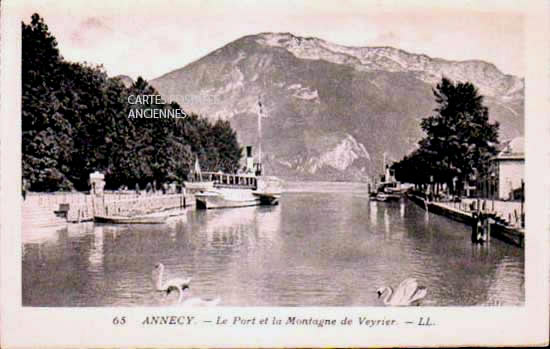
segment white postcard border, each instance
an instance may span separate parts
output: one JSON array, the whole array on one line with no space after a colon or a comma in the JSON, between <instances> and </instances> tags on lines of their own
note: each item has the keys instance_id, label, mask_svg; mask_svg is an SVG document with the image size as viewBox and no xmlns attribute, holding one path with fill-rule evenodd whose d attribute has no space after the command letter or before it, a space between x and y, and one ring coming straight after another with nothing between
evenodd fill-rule
<instances>
[{"instance_id":1,"label":"white postcard border","mask_svg":"<svg viewBox=\"0 0 550 349\"><path fill-rule=\"evenodd\" d=\"M401 308L368 307L246 308L223 307L206 309L109 307L103 308L37 308L21 306L21 193L20 189L21 123L20 119L21 87L20 59L21 51L20 30L22 21L16 14L16 4L12 1L2 1L1 66L1 116L0 120L1 216L0 264L1 270L1 339L3 347L55 346L60 347L76 346L95 347L129 346L150 347L262 347L285 346L304 347L354 346L515 345L541 345L548 342L549 266L549 211L550 176L546 175L550 164L548 137L550 133L549 124L550 66L548 18L550 12L546 1L530 1L526 14L526 155L526 278L525 307L435 307ZM161 326L141 325L147 315L181 315L216 321L218 316L230 319L234 316L264 318L298 316L341 320L345 317L354 319L354 326L317 327L313 326L225 326L203 323L192 326L167 325ZM401 324L397 327L369 328L357 324L357 318L363 316L373 319L397 319ZM437 325L425 327L405 325L406 320L417 320L428 317ZM123 317L127 320L125 325L113 325L113 319ZM466 1L469 7L474 1Z\"/></svg>"}]
</instances>

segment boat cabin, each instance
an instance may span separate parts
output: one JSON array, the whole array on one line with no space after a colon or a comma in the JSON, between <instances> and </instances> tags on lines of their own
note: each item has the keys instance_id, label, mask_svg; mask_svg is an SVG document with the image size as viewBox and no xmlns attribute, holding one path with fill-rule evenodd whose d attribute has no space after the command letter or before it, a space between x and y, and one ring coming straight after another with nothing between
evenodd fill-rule
<instances>
[{"instance_id":1,"label":"boat cabin","mask_svg":"<svg viewBox=\"0 0 550 349\"><path fill-rule=\"evenodd\" d=\"M257 183L257 177L253 174L230 174L219 172L203 172L202 177L203 181L210 181L214 183L214 187L221 188L243 188L256 189L258 184Z\"/></svg>"}]
</instances>

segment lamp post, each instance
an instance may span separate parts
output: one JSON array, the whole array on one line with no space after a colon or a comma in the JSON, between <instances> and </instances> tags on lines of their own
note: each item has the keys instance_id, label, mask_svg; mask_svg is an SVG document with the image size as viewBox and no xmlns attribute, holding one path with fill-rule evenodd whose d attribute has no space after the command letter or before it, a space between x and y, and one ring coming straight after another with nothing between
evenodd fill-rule
<instances>
[{"instance_id":1,"label":"lamp post","mask_svg":"<svg viewBox=\"0 0 550 349\"><path fill-rule=\"evenodd\" d=\"M491 174L491 190L492 206L492 210L494 213L495 207L494 209L495 197L495 174L493 171Z\"/></svg>"},{"instance_id":2,"label":"lamp post","mask_svg":"<svg viewBox=\"0 0 550 349\"><path fill-rule=\"evenodd\" d=\"M430 175L430 196L433 197L434 197L434 188L435 190L434 185L434 179L433 175Z\"/></svg>"}]
</instances>

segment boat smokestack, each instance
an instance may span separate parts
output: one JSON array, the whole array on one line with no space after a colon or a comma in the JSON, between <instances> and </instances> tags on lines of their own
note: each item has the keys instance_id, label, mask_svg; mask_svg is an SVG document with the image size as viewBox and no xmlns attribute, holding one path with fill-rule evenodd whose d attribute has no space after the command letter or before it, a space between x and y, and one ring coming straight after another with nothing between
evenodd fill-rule
<instances>
[{"instance_id":1,"label":"boat smokestack","mask_svg":"<svg viewBox=\"0 0 550 349\"><path fill-rule=\"evenodd\" d=\"M246 172L254 173L254 164L252 152L252 146L246 146Z\"/></svg>"}]
</instances>

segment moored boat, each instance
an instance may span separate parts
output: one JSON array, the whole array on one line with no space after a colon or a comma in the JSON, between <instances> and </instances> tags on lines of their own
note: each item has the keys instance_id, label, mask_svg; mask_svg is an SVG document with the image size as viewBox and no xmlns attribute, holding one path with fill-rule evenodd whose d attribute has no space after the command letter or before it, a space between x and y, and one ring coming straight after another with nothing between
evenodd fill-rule
<instances>
[{"instance_id":1,"label":"moored boat","mask_svg":"<svg viewBox=\"0 0 550 349\"><path fill-rule=\"evenodd\" d=\"M259 110L258 115L258 152L257 163L253 162L252 146L246 146L247 155L245 173L233 174L228 174L220 172L208 173L201 173L201 180L213 181L213 188L195 194L197 209L230 208L263 205L277 205L281 196L282 188L282 181L276 177L262 175L261 128L261 120L264 116L262 102L258 101ZM197 159L195 166L195 173L200 172Z\"/></svg>"},{"instance_id":2,"label":"moored boat","mask_svg":"<svg viewBox=\"0 0 550 349\"><path fill-rule=\"evenodd\" d=\"M401 199L402 195L398 194L394 194L382 192L379 192L374 198L375 200L380 201L386 202L389 201L398 201Z\"/></svg>"},{"instance_id":3,"label":"moored boat","mask_svg":"<svg viewBox=\"0 0 550 349\"><path fill-rule=\"evenodd\" d=\"M184 181L184 186L189 193L191 193L210 190L214 188L214 182L212 181Z\"/></svg>"},{"instance_id":4,"label":"moored boat","mask_svg":"<svg viewBox=\"0 0 550 349\"><path fill-rule=\"evenodd\" d=\"M203 176L199 162L198 157L196 157L194 168L191 173L188 181L184 181L184 186L189 193L204 192L202 191L212 190L214 187L214 181L212 180L204 179L208 176Z\"/></svg>"},{"instance_id":5,"label":"moored boat","mask_svg":"<svg viewBox=\"0 0 550 349\"><path fill-rule=\"evenodd\" d=\"M263 205L277 205L281 196L281 181L275 177L262 176L240 175L218 174L220 181L214 183L214 189L195 194L197 209L207 209L222 208L241 207Z\"/></svg>"},{"instance_id":6,"label":"moored boat","mask_svg":"<svg viewBox=\"0 0 550 349\"><path fill-rule=\"evenodd\" d=\"M390 201L397 201L401 199L410 188L410 185L404 185L397 181L394 174L392 169L386 164L386 155L384 152L384 168L385 170L384 175L380 175L380 181L376 187L375 191L369 193L369 198L373 200L385 202Z\"/></svg>"},{"instance_id":7,"label":"moored boat","mask_svg":"<svg viewBox=\"0 0 550 349\"><path fill-rule=\"evenodd\" d=\"M94 222L100 223L121 224L162 224L166 222L168 216L164 215L163 216L157 215L151 215L129 216L107 216L95 215L94 218Z\"/></svg>"}]
</instances>

